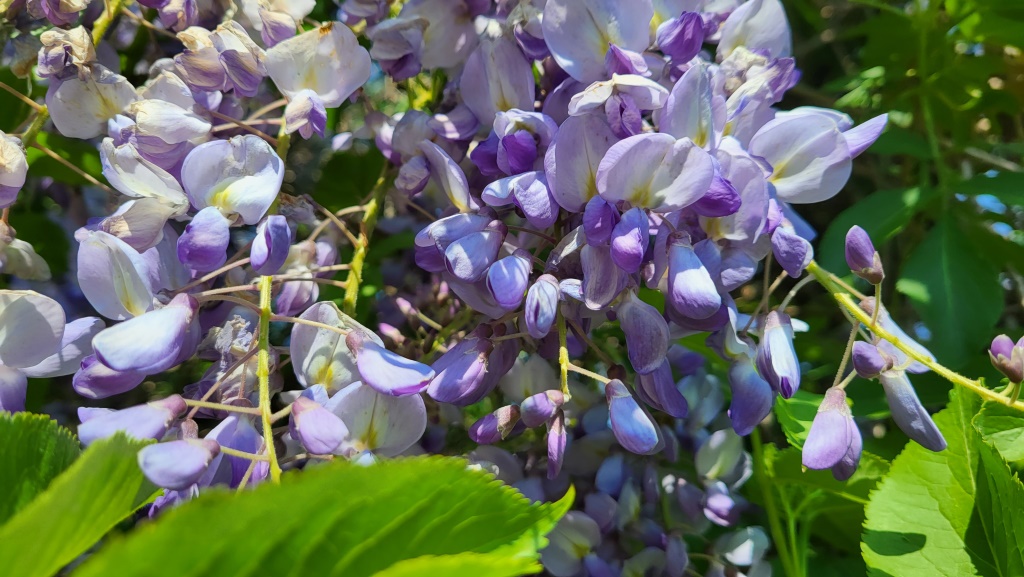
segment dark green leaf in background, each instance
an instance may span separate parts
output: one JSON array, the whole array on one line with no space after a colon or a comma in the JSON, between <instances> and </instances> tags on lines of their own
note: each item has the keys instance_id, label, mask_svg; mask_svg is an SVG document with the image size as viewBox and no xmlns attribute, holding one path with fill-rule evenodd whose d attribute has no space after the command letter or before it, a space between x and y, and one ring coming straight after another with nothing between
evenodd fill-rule
<instances>
[{"instance_id":1,"label":"dark green leaf in background","mask_svg":"<svg viewBox=\"0 0 1024 577\"><path fill-rule=\"evenodd\" d=\"M971 249L951 216L945 216L930 232L910 256L897 283L897 290L909 297L913 305L931 332L931 340L924 344L937 356L939 362L956 368L964 364L971 355L982 354L1003 311L1003 291L998 282L998 271Z\"/></svg>"}]
</instances>

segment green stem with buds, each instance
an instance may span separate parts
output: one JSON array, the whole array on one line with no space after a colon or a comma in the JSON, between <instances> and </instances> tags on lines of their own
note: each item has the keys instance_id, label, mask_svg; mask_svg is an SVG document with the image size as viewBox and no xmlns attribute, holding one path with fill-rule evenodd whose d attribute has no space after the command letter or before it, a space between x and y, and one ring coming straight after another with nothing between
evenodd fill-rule
<instances>
[{"instance_id":1,"label":"green stem with buds","mask_svg":"<svg viewBox=\"0 0 1024 577\"><path fill-rule=\"evenodd\" d=\"M271 480L276 483L280 481L281 469L277 459L272 428L272 416L270 398L270 360L269 327L272 314L271 304L272 276L261 276L260 281L260 306L257 372L259 399L259 410L260 410L270 476Z\"/></svg>"},{"instance_id":2,"label":"green stem with buds","mask_svg":"<svg viewBox=\"0 0 1024 577\"><path fill-rule=\"evenodd\" d=\"M872 319L834 279L832 274L813 261L808 265L807 270L832 296L841 307L870 330L872 334L890 343L912 359L924 365L953 384L968 389L986 400L1012 407L1024 411L1024 403L1017 402L985 387L981 381L968 378L945 367L904 343L897 337L874 323ZM881 304L876 302L876 310Z\"/></svg>"}]
</instances>

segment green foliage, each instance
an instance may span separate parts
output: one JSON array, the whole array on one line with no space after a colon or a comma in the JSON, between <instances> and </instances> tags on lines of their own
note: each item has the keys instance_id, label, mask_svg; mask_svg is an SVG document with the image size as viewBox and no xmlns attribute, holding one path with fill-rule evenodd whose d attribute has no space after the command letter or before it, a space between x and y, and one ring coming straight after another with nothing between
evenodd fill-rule
<instances>
[{"instance_id":1,"label":"green foliage","mask_svg":"<svg viewBox=\"0 0 1024 577\"><path fill-rule=\"evenodd\" d=\"M1016 409L995 403L985 403L980 412L974 419L973 426L982 437L986 443L990 444L1014 469L1020 471L1024 465L1024 413Z\"/></svg>"},{"instance_id":2,"label":"green foliage","mask_svg":"<svg viewBox=\"0 0 1024 577\"><path fill-rule=\"evenodd\" d=\"M137 463L137 452L145 444L120 435L94 443L66 470L50 483L49 488L0 527L0 559L4 560L4 574L21 577L46 577L52 575L86 551L122 520L147 501L156 490L144 477ZM10 441L3 438L4 445Z\"/></svg>"},{"instance_id":3,"label":"green foliage","mask_svg":"<svg viewBox=\"0 0 1024 577\"><path fill-rule=\"evenodd\" d=\"M70 466L80 453L78 441L70 432L46 416L27 413L0 413L0 493L0 526L48 487L54 478Z\"/></svg>"},{"instance_id":4,"label":"green foliage","mask_svg":"<svg viewBox=\"0 0 1024 577\"><path fill-rule=\"evenodd\" d=\"M823 396L803 390L798 390L791 398L787 399L780 397L775 402L773 410L790 445L798 449L802 448Z\"/></svg>"},{"instance_id":5,"label":"green foliage","mask_svg":"<svg viewBox=\"0 0 1024 577\"><path fill-rule=\"evenodd\" d=\"M488 575L497 566L499 576L540 571L536 559L547 535L574 500L572 491L558 504L532 505L518 493L482 472L467 470L465 461L449 458L411 458L383 462L366 467L345 463L333 463L285 477L282 486L266 485L240 495L217 490L162 515L157 521L111 544L89 559L74 576L175 577L274 575L342 575L354 577L382 574L394 577L410 575Z\"/></svg>"},{"instance_id":6,"label":"green foliage","mask_svg":"<svg viewBox=\"0 0 1024 577\"><path fill-rule=\"evenodd\" d=\"M87 141L68 138L55 133L41 132L36 136L36 143L51 150L74 166L98 180L103 181L102 166L97 147ZM73 185L87 185L91 183L79 173L36 148L27 148L26 154L31 176L48 176L57 181Z\"/></svg>"},{"instance_id":7,"label":"green foliage","mask_svg":"<svg viewBox=\"0 0 1024 577\"><path fill-rule=\"evenodd\" d=\"M886 190L875 192L860 200L836 216L822 238L817 254L822 266L837 273L848 269L845 259L844 247L846 234L852 226L859 225L870 235L878 250L882 250L882 246L901 231L919 211L938 195L934 189L922 189L916 187L902 190Z\"/></svg>"},{"instance_id":8,"label":"green foliage","mask_svg":"<svg viewBox=\"0 0 1024 577\"><path fill-rule=\"evenodd\" d=\"M855 552L860 527L864 518L864 508L870 493L889 468L889 462L869 453L864 453L857 471L852 478L844 482L836 481L830 471L803 470L801 451L795 448L780 450L770 445L765 447L765 462L768 482L772 490L777 492L785 516L802 525L802 531L808 532L837 548L851 553ZM750 492L754 498L760 497L760 492Z\"/></svg>"},{"instance_id":9,"label":"green foliage","mask_svg":"<svg viewBox=\"0 0 1024 577\"><path fill-rule=\"evenodd\" d=\"M1002 289L998 283L997 272L989 263L978 258L976 253L962 240L962 236L952 218L946 217L928 235L910 256L896 288L908 297L933 334L929 347L941 362L957 367L966 362L969 356L979 354L987 343L993 326L998 322L1003 310Z\"/></svg>"},{"instance_id":10,"label":"green foliage","mask_svg":"<svg viewBox=\"0 0 1024 577\"><path fill-rule=\"evenodd\" d=\"M980 398L956 389L947 408L934 417L949 445L945 451L934 453L912 443L893 463L890 472L880 484L866 509L862 548L871 575L1020 575L1024 570L1023 528L1017 519L1024 493L1024 487L972 424L980 407Z\"/></svg>"}]
</instances>

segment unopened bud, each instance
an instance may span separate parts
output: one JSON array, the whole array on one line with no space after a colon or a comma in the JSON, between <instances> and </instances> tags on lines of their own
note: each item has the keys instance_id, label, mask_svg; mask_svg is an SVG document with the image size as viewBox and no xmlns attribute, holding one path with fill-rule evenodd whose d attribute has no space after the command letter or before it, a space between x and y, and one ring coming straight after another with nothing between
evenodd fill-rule
<instances>
[{"instance_id":1,"label":"unopened bud","mask_svg":"<svg viewBox=\"0 0 1024 577\"><path fill-rule=\"evenodd\" d=\"M847 263L853 273L874 285L880 284L885 277L880 257L866 231L858 226L853 226L846 236L845 249L845 255Z\"/></svg>"}]
</instances>

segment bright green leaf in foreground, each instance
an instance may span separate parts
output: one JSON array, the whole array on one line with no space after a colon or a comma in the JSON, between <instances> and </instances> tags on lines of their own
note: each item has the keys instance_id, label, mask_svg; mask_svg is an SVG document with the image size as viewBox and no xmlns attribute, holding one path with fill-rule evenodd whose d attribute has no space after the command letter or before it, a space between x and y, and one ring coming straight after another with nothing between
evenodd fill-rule
<instances>
[{"instance_id":1,"label":"bright green leaf in foreground","mask_svg":"<svg viewBox=\"0 0 1024 577\"><path fill-rule=\"evenodd\" d=\"M53 479L70 466L80 453L78 440L72 434L47 416L22 412L17 414L0 413L0 526L49 486Z\"/></svg>"},{"instance_id":2,"label":"bright green leaf in foreground","mask_svg":"<svg viewBox=\"0 0 1024 577\"><path fill-rule=\"evenodd\" d=\"M948 408L934 416L949 445L945 451L935 454L913 443L899 456L867 506L862 548L871 575L886 576L919 575L952 576L975 575L1023 575L1021 540L1024 530L1020 517L1024 488L991 447L987 446L970 424L981 406L978 397L958 390L953 393Z\"/></svg>"},{"instance_id":3,"label":"bright green leaf in foreground","mask_svg":"<svg viewBox=\"0 0 1024 577\"><path fill-rule=\"evenodd\" d=\"M166 513L154 523L101 550L76 573L76 577L107 576L131 577L298 576L330 576L361 577L383 573L392 577L411 575L490 575L490 568L502 567L496 575L512 575L539 571L538 551L546 545L545 537L572 503L572 492L557 504L531 505L522 495L480 471L467 470L465 461L452 458L412 458L384 462L366 467L341 462L308 469L300 475L286 475L282 485L265 485L244 494L216 491Z\"/></svg>"},{"instance_id":4,"label":"bright green leaf in foreground","mask_svg":"<svg viewBox=\"0 0 1024 577\"><path fill-rule=\"evenodd\" d=\"M774 404L774 412L790 445L797 448L802 448L823 396L802 390L798 390L791 398L787 399L780 397Z\"/></svg>"},{"instance_id":5,"label":"bright green leaf in foreground","mask_svg":"<svg viewBox=\"0 0 1024 577\"><path fill-rule=\"evenodd\" d=\"M993 446L1008 463L1019 470L1024 467L1024 414L1018 410L996 403L986 403L979 414L974 419L973 424L975 428L985 441Z\"/></svg>"},{"instance_id":6,"label":"bright green leaf in foreground","mask_svg":"<svg viewBox=\"0 0 1024 577\"><path fill-rule=\"evenodd\" d=\"M155 489L144 477L137 463L137 452L145 444L120 435L92 444L66 471L53 480L48 489L0 528L0 560L4 560L3 575L23 577L49 577L85 552L119 522L134 511L152 495Z\"/></svg>"}]
</instances>

